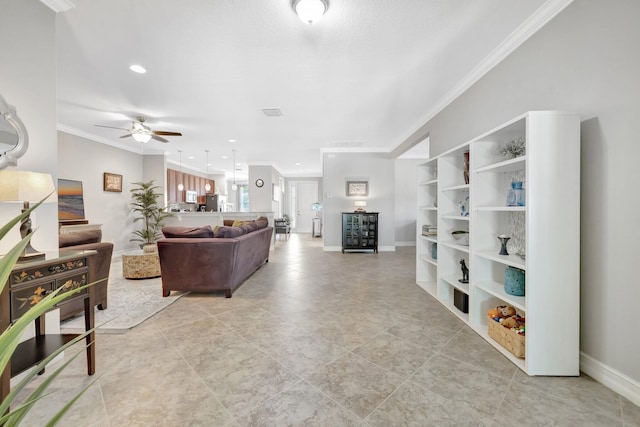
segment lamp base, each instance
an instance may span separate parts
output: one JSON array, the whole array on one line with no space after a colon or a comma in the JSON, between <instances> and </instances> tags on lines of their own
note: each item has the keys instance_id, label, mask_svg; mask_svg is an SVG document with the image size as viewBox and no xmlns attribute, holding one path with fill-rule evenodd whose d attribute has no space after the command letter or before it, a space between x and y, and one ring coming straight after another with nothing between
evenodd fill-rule
<instances>
[{"instance_id":1,"label":"lamp base","mask_svg":"<svg viewBox=\"0 0 640 427\"><path fill-rule=\"evenodd\" d=\"M354 213L366 213L366 210L362 208L358 208L354 210Z\"/></svg>"}]
</instances>

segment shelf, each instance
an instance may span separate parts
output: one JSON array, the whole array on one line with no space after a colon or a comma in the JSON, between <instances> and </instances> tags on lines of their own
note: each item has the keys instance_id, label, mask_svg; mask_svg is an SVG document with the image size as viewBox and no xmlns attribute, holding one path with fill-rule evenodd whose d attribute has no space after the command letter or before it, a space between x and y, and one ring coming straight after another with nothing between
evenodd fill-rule
<instances>
[{"instance_id":1,"label":"shelf","mask_svg":"<svg viewBox=\"0 0 640 427\"><path fill-rule=\"evenodd\" d=\"M525 168L526 160L526 155L525 155L512 159L488 165L477 169L474 173L497 172L509 172L514 171L521 170Z\"/></svg>"},{"instance_id":2,"label":"shelf","mask_svg":"<svg viewBox=\"0 0 640 427\"><path fill-rule=\"evenodd\" d=\"M431 295L436 298L437 298L437 286L436 282L428 281L416 281L417 285L419 286Z\"/></svg>"},{"instance_id":3,"label":"shelf","mask_svg":"<svg viewBox=\"0 0 640 427\"><path fill-rule=\"evenodd\" d=\"M65 344L77 336L69 334L62 335L56 334L46 334L29 339L20 343L11 358L11 375L12 377L33 367L50 355Z\"/></svg>"},{"instance_id":4,"label":"shelf","mask_svg":"<svg viewBox=\"0 0 640 427\"><path fill-rule=\"evenodd\" d=\"M521 297L510 295L504 292L504 285L500 283L491 281L484 281L475 283L474 281L473 286L478 288L485 292L490 294L519 309L524 312L526 312L526 297Z\"/></svg>"},{"instance_id":5,"label":"shelf","mask_svg":"<svg viewBox=\"0 0 640 427\"><path fill-rule=\"evenodd\" d=\"M456 242L452 240L450 241L442 241L441 243L442 245L462 252L469 253L469 246L463 246L456 243Z\"/></svg>"},{"instance_id":6,"label":"shelf","mask_svg":"<svg viewBox=\"0 0 640 427\"><path fill-rule=\"evenodd\" d=\"M453 287L456 288L461 291L468 295L469 295L469 284L467 283L462 283L458 281L460 277L456 276L442 276L441 279L443 280Z\"/></svg>"},{"instance_id":7,"label":"shelf","mask_svg":"<svg viewBox=\"0 0 640 427\"><path fill-rule=\"evenodd\" d=\"M444 219L450 219L457 220L468 221L470 220L470 216L451 215L445 215L441 217Z\"/></svg>"},{"instance_id":8,"label":"shelf","mask_svg":"<svg viewBox=\"0 0 640 427\"><path fill-rule=\"evenodd\" d=\"M438 180L437 178L435 179L434 179L422 181L418 184L421 186L427 186L437 184Z\"/></svg>"},{"instance_id":9,"label":"shelf","mask_svg":"<svg viewBox=\"0 0 640 427\"><path fill-rule=\"evenodd\" d=\"M437 266L437 260L432 259L430 255L420 255L420 259L429 263L435 266Z\"/></svg>"},{"instance_id":10,"label":"shelf","mask_svg":"<svg viewBox=\"0 0 640 427\"><path fill-rule=\"evenodd\" d=\"M452 313L458 317L467 324L469 324L469 315L468 313L464 313L452 304L447 303L443 303L444 306L449 309Z\"/></svg>"},{"instance_id":11,"label":"shelf","mask_svg":"<svg viewBox=\"0 0 640 427\"><path fill-rule=\"evenodd\" d=\"M450 191L465 190L469 190L470 186L469 184L465 184L461 185L458 185L446 187L441 189L441 191Z\"/></svg>"},{"instance_id":12,"label":"shelf","mask_svg":"<svg viewBox=\"0 0 640 427\"><path fill-rule=\"evenodd\" d=\"M420 206L419 208L420 210L437 211L437 207L431 206Z\"/></svg>"},{"instance_id":13,"label":"shelf","mask_svg":"<svg viewBox=\"0 0 640 427\"><path fill-rule=\"evenodd\" d=\"M489 260L497 262L524 270L526 270L526 265L525 260L516 255L499 255L492 251L477 251L476 255Z\"/></svg>"},{"instance_id":14,"label":"shelf","mask_svg":"<svg viewBox=\"0 0 640 427\"><path fill-rule=\"evenodd\" d=\"M483 325L485 329L483 331L477 327L472 328L477 333L506 357L519 368L525 372L527 372L526 367L526 359L519 358L515 356L500 344L488 335L487 325Z\"/></svg>"},{"instance_id":15,"label":"shelf","mask_svg":"<svg viewBox=\"0 0 640 427\"><path fill-rule=\"evenodd\" d=\"M437 236L430 236L420 235L420 239L421 238L430 242L437 243Z\"/></svg>"},{"instance_id":16,"label":"shelf","mask_svg":"<svg viewBox=\"0 0 640 427\"><path fill-rule=\"evenodd\" d=\"M489 206L485 207L477 207L473 209L476 211L485 211L508 212L526 212L526 206Z\"/></svg>"}]
</instances>

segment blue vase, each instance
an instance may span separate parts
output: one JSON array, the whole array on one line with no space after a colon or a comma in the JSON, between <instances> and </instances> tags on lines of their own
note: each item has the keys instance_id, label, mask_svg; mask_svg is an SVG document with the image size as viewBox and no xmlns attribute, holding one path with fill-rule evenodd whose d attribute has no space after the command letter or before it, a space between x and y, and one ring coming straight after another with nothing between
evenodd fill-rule
<instances>
[{"instance_id":1,"label":"blue vase","mask_svg":"<svg viewBox=\"0 0 640 427\"><path fill-rule=\"evenodd\" d=\"M431 255L432 259L436 260L437 258L437 245L436 243L432 243L431 250Z\"/></svg>"},{"instance_id":2,"label":"blue vase","mask_svg":"<svg viewBox=\"0 0 640 427\"><path fill-rule=\"evenodd\" d=\"M515 296L525 296L525 273L523 270L512 267L506 267L504 274L504 289L507 294Z\"/></svg>"}]
</instances>

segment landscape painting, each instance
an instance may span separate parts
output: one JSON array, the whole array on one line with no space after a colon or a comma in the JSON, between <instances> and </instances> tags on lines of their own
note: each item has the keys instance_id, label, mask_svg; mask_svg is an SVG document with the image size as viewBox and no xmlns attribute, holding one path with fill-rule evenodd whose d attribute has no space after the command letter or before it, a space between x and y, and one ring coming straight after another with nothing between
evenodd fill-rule
<instances>
[{"instance_id":1,"label":"landscape painting","mask_svg":"<svg viewBox=\"0 0 640 427\"><path fill-rule=\"evenodd\" d=\"M59 220L72 220L83 219L85 218L83 197L83 190L81 181L62 179L58 179L58 214Z\"/></svg>"}]
</instances>

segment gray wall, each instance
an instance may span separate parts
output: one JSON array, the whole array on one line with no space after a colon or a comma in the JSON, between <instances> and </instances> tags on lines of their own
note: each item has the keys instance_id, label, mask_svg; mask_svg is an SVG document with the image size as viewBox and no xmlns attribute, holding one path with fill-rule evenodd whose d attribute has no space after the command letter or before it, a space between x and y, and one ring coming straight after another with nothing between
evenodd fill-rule
<instances>
[{"instance_id":1,"label":"gray wall","mask_svg":"<svg viewBox=\"0 0 640 427\"><path fill-rule=\"evenodd\" d=\"M635 267L638 263L637 243L640 239L640 228L633 223L640 208L635 176L640 156L637 125L640 121L640 59L638 43L640 39L640 2L636 0L617 0L613 2L577 0L415 134L430 134L433 153L438 154L528 110L568 110L582 114L581 253L581 349L587 355L640 383L640 374L637 306L640 296ZM549 313L556 316L562 321L561 313Z\"/></svg>"},{"instance_id":2,"label":"gray wall","mask_svg":"<svg viewBox=\"0 0 640 427\"><path fill-rule=\"evenodd\" d=\"M416 223L417 201L417 165L424 162L426 160L418 160L400 159L394 161L395 175L395 192L394 196L395 210L394 227L395 225L395 241L397 246L415 246L416 242Z\"/></svg>"},{"instance_id":3,"label":"gray wall","mask_svg":"<svg viewBox=\"0 0 640 427\"><path fill-rule=\"evenodd\" d=\"M323 236L325 249L335 249L341 247L341 213L354 211L353 200L367 200L367 212L380 212L379 243L379 247L385 247L392 250L395 246L395 206L393 202L395 188L394 161L384 154L370 153L323 153ZM369 182L369 196L365 198L346 197L346 182L348 178L367 178Z\"/></svg>"},{"instance_id":4,"label":"gray wall","mask_svg":"<svg viewBox=\"0 0 640 427\"><path fill-rule=\"evenodd\" d=\"M55 19L55 13L37 0L6 0L1 2L0 15L0 57L2 61L0 68L0 93L10 105L16 107L18 115L26 127L29 138L29 147L25 155L18 160L18 165L15 169L51 173L55 185L57 176L56 107ZM50 203L40 207L32 215L33 226L37 231L32 240L33 247L41 251L58 250L57 203ZM0 207L0 225L21 213L22 203L11 204L2 203ZM20 234L16 226L0 243L0 253L4 253L19 241Z\"/></svg>"},{"instance_id":5,"label":"gray wall","mask_svg":"<svg viewBox=\"0 0 640 427\"><path fill-rule=\"evenodd\" d=\"M60 171L59 178L79 180L83 182L83 187L85 210L85 216L92 224L102 224L103 240L114 243L114 252L137 249L137 243L128 241L133 237L132 232L139 227L139 223L134 225L130 207L132 183L143 181L143 156L138 154L116 148L63 132L58 132L58 166ZM117 173L123 176L122 192L103 192L103 172Z\"/></svg>"}]
</instances>

